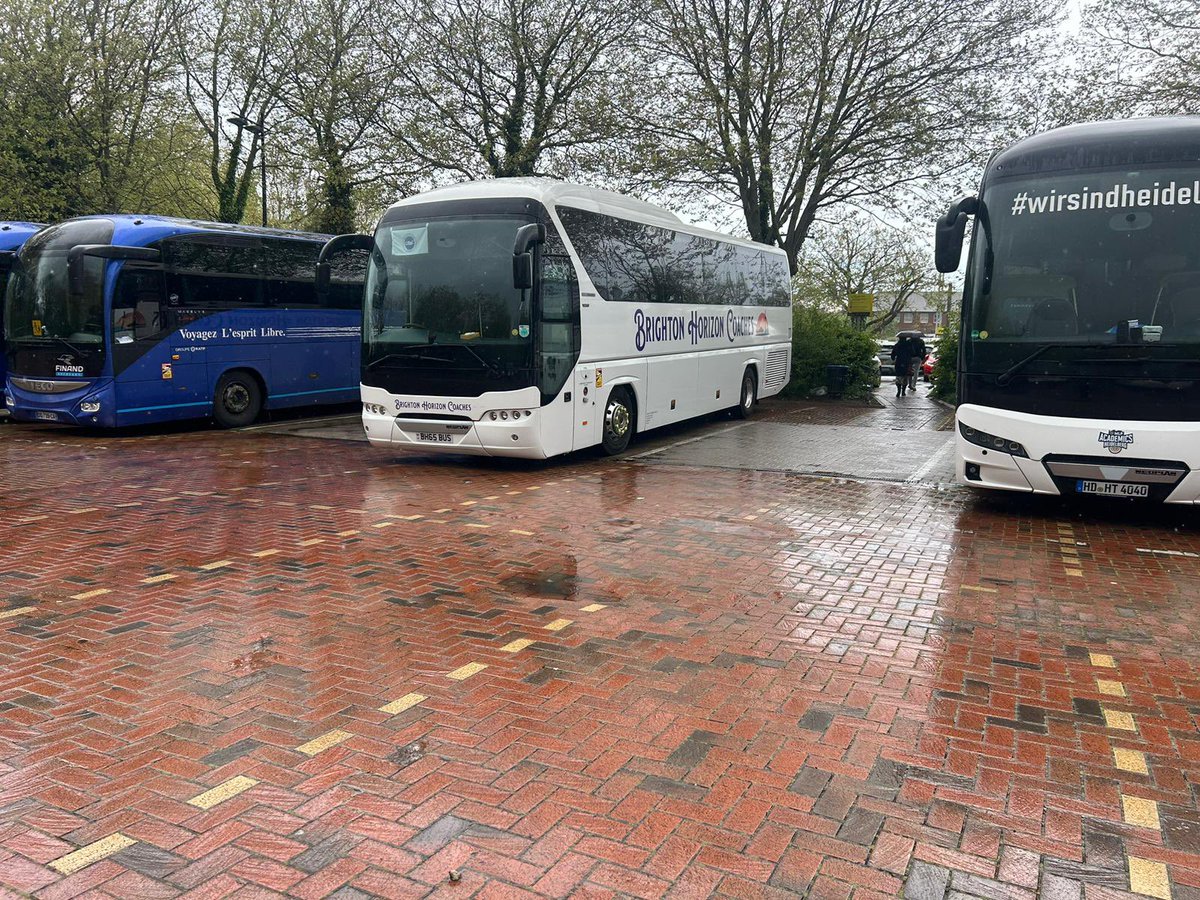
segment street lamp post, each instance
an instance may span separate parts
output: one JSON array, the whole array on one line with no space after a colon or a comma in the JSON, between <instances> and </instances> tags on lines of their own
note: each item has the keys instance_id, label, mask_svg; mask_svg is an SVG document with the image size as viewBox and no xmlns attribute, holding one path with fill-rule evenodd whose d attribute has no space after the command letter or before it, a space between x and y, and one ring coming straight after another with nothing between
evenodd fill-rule
<instances>
[{"instance_id":1,"label":"street lamp post","mask_svg":"<svg viewBox=\"0 0 1200 900\"><path fill-rule=\"evenodd\" d=\"M250 133L259 137L259 148L261 164L261 188L262 226L267 227L267 169L265 149L265 139L266 129L263 123L254 123L243 116L228 117L228 122Z\"/></svg>"}]
</instances>

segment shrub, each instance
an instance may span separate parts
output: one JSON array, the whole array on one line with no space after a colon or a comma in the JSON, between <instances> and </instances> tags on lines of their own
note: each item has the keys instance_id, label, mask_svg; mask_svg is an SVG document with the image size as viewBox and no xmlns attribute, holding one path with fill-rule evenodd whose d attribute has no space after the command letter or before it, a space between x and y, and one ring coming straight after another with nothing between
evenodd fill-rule
<instances>
[{"instance_id":1,"label":"shrub","mask_svg":"<svg viewBox=\"0 0 1200 900\"><path fill-rule=\"evenodd\" d=\"M878 370L875 363L877 344L869 335L855 328L845 315L798 305L793 308L793 341L792 376L786 392L790 396L806 396L826 384L826 366L831 364L846 365L850 369L846 397L864 397L879 384Z\"/></svg>"},{"instance_id":2,"label":"shrub","mask_svg":"<svg viewBox=\"0 0 1200 900\"><path fill-rule=\"evenodd\" d=\"M959 348L959 329L957 321L951 321L942 335L938 338L936 346L937 359L933 369L933 385L931 393L936 399L955 404L957 400L957 363Z\"/></svg>"}]
</instances>

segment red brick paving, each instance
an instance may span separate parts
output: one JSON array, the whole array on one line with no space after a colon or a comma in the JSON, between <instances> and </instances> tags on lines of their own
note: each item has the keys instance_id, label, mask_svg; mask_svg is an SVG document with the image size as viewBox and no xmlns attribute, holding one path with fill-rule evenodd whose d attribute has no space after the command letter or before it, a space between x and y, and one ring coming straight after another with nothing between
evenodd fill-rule
<instances>
[{"instance_id":1,"label":"red brick paving","mask_svg":"<svg viewBox=\"0 0 1200 900\"><path fill-rule=\"evenodd\" d=\"M1200 772L1197 558L1186 515L1054 506L919 488L577 458L546 467L396 459L375 449L287 437L203 434L101 437L0 428L6 563L1 587L0 627L0 885L40 897L224 896L377 897L660 896L965 897L1129 897L1128 856L1166 864L1174 898L1200 897L1200 818L1193 795ZM139 843L67 876L48 864L118 831ZM1124 823L1121 794L1157 801L1161 830ZM259 783L206 811L186 801L239 775ZM1113 747L1144 752L1148 775L1117 769ZM310 758L295 748L337 729L351 736ZM415 691L428 699L393 717L378 708ZM1103 712L1132 713L1135 731L1110 728ZM462 682L445 674L473 661L488 667ZM1121 682L1126 697L1102 693L1096 678ZM514 654L499 649L518 637L536 642ZM1114 668L1093 666L1091 653L1111 655Z\"/></svg>"}]
</instances>

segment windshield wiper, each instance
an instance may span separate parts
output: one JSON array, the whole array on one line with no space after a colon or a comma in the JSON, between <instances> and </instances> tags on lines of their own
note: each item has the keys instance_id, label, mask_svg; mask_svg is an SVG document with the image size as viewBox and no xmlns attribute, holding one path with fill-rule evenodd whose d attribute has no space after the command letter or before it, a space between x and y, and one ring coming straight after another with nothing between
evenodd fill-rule
<instances>
[{"instance_id":1,"label":"windshield wiper","mask_svg":"<svg viewBox=\"0 0 1200 900\"><path fill-rule=\"evenodd\" d=\"M48 338L49 340L56 341L60 343L69 349L78 356L82 357L85 355L83 350L82 350L66 339L64 338L51 335L42 335L41 338Z\"/></svg>"},{"instance_id":2,"label":"windshield wiper","mask_svg":"<svg viewBox=\"0 0 1200 900\"><path fill-rule=\"evenodd\" d=\"M1028 355L1015 363L997 377L995 382L999 386L1006 386L1018 372L1050 350L1056 349L1079 348L1109 346L1105 344L1081 344L1060 342L1044 344Z\"/></svg>"},{"instance_id":3,"label":"windshield wiper","mask_svg":"<svg viewBox=\"0 0 1200 900\"><path fill-rule=\"evenodd\" d=\"M489 361L475 351L469 346L461 343L460 347L468 352L484 366L490 372L498 377L502 377L503 373L499 366Z\"/></svg>"}]
</instances>

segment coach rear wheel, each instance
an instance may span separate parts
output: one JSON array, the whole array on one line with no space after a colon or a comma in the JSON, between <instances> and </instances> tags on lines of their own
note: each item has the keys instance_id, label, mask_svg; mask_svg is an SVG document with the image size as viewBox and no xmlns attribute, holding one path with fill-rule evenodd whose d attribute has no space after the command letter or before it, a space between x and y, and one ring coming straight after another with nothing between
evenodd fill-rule
<instances>
[{"instance_id":1,"label":"coach rear wheel","mask_svg":"<svg viewBox=\"0 0 1200 900\"><path fill-rule=\"evenodd\" d=\"M629 445L635 429L632 400L627 389L619 387L612 391L606 404L604 415L602 445L605 452L610 456L623 452Z\"/></svg>"},{"instance_id":2,"label":"coach rear wheel","mask_svg":"<svg viewBox=\"0 0 1200 900\"><path fill-rule=\"evenodd\" d=\"M245 371L234 371L223 374L217 384L214 397L213 417L217 424L224 428L244 427L253 423L261 412L263 399L261 388L253 375Z\"/></svg>"},{"instance_id":3,"label":"coach rear wheel","mask_svg":"<svg viewBox=\"0 0 1200 900\"><path fill-rule=\"evenodd\" d=\"M747 419L752 415L757 393L757 381L753 370L749 369L744 373L741 389L739 403L735 410L735 414L738 418Z\"/></svg>"}]
</instances>

